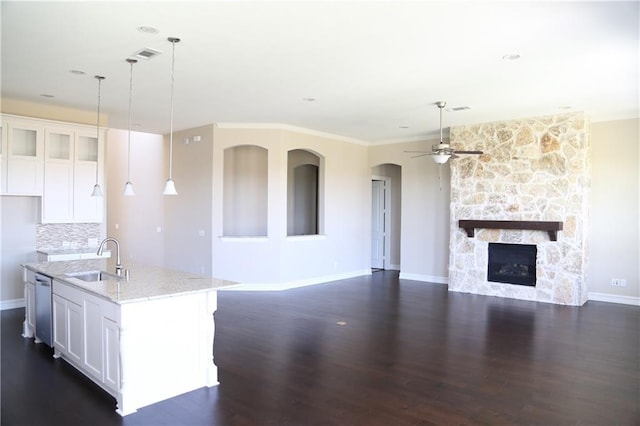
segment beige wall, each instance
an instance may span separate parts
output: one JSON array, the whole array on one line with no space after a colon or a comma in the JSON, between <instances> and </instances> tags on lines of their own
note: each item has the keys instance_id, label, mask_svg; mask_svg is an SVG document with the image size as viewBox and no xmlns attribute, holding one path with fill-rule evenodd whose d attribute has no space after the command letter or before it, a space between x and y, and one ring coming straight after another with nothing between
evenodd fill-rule
<instances>
[{"instance_id":1,"label":"beige wall","mask_svg":"<svg viewBox=\"0 0 640 426\"><path fill-rule=\"evenodd\" d=\"M401 204L400 269L402 278L442 283L447 283L449 211L449 190L450 172L448 164L441 166L435 164L429 156L414 158L414 155L404 151L427 150L439 141L425 141L377 145L369 148L369 163L371 167L387 163L395 164L401 166Z\"/></svg>"},{"instance_id":2,"label":"beige wall","mask_svg":"<svg viewBox=\"0 0 640 426\"><path fill-rule=\"evenodd\" d=\"M590 222L591 258L588 276L590 293L595 293L636 298L640 298L640 158L640 119L613 121L592 123L592 134L591 159L592 169L590 207ZM627 287L611 287L611 278L626 278Z\"/></svg>"},{"instance_id":3,"label":"beige wall","mask_svg":"<svg viewBox=\"0 0 640 426\"><path fill-rule=\"evenodd\" d=\"M338 277L342 275L366 273L369 265L370 242L368 238L370 219L362 220L370 216L370 182L367 167L367 147L319 135L285 129L215 127L215 136L213 168L214 172L213 203L214 241L213 245L214 275L224 278L257 284L304 282L322 277ZM268 230L266 236L258 238L222 238L222 190L224 149L247 144L260 146L268 150ZM319 195L320 203L324 205L319 218L324 227L319 236L287 237L287 167L288 151L294 149L302 149L317 153L321 159L321 179L325 191Z\"/></svg>"},{"instance_id":4,"label":"beige wall","mask_svg":"<svg viewBox=\"0 0 640 426\"><path fill-rule=\"evenodd\" d=\"M124 130L112 129L108 132L106 147L106 162L107 176L106 195L107 203L106 232L107 236L116 238L120 243L121 259L125 269L128 262L136 262L153 265L164 265L164 233L157 233L157 228L164 229L164 201L161 194L165 177L164 166L163 139L161 135L132 132L131 139L131 171L130 176L136 195L124 197L123 193L124 185L127 180L127 156L128 132Z\"/></svg>"},{"instance_id":5,"label":"beige wall","mask_svg":"<svg viewBox=\"0 0 640 426\"><path fill-rule=\"evenodd\" d=\"M173 144L173 176L178 196L163 196L164 204L164 262L166 267L207 275L212 275L212 240L213 236L212 225L213 149L213 124L174 133ZM160 181L163 187L168 175L168 160L169 138L165 135L164 140L165 156L163 177ZM200 142L194 141L194 136L200 136Z\"/></svg>"},{"instance_id":6,"label":"beige wall","mask_svg":"<svg viewBox=\"0 0 640 426\"><path fill-rule=\"evenodd\" d=\"M370 245L370 181L373 167L382 164L396 164L402 167L400 260L402 277L435 282L447 282L450 166L436 166L429 157L413 158L405 150L428 149L434 141L393 144L366 147L332 138L286 130L249 129L218 129L211 125L175 133L174 138L174 177L179 195L175 198L159 196L168 175L168 140L159 135L136 134L132 148L132 180L138 196L126 200L121 193L126 177L126 131L112 129L108 132L107 149L107 234L123 240L123 262L127 259L216 275L216 267L226 274L233 275L238 271L250 270L254 281L263 275L277 281L293 281L365 271L369 267ZM592 173L590 203L590 265L588 275L590 293L635 301L639 299L640 185L639 119L592 123ZM269 148L269 238L248 243L222 241L222 149L241 143L257 144ZM289 149L309 149L325 157L325 235L311 240L286 239L286 158ZM56 120L93 124L95 113L2 99L2 112ZM20 221L3 206L2 239L2 300L21 297L19 286L5 291L6 245L11 227L20 226ZM611 287L611 278L626 278L627 287ZM183 144L184 138L201 135L201 143ZM36 206L22 203L17 208L38 214Z\"/></svg>"}]
</instances>

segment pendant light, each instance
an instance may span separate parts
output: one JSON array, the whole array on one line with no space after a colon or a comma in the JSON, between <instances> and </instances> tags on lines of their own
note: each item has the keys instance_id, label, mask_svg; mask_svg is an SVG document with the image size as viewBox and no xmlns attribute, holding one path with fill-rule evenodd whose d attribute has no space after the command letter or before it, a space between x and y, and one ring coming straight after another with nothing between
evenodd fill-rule
<instances>
[{"instance_id":1,"label":"pendant light","mask_svg":"<svg viewBox=\"0 0 640 426\"><path fill-rule=\"evenodd\" d=\"M96 141L99 147L100 122L100 111L101 89L101 83L106 77L97 75L93 77L98 80L98 93L97 114L96 137ZM98 161L96 161L96 175L95 184L92 191L91 196L94 197L102 197L103 195L101 188L98 182L99 173Z\"/></svg>"},{"instance_id":2,"label":"pendant light","mask_svg":"<svg viewBox=\"0 0 640 426\"><path fill-rule=\"evenodd\" d=\"M174 101L173 102L174 94L174 78L175 56L175 44L181 41L179 38L169 37L168 41L172 43L172 57L171 80L170 114L170 139L169 162L169 177L164 188L163 195L177 195L175 184L172 178L172 168L173 146L173 123Z\"/></svg>"},{"instance_id":3,"label":"pendant light","mask_svg":"<svg viewBox=\"0 0 640 426\"><path fill-rule=\"evenodd\" d=\"M132 101L133 79L133 66L137 61L137 60L129 58L125 60L130 64L130 73L129 96L129 104L128 127L128 145L127 154L128 158L127 163L127 182L125 183L123 195L126 196L134 196L135 194L131 181L130 176L131 145L131 121Z\"/></svg>"}]
</instances>

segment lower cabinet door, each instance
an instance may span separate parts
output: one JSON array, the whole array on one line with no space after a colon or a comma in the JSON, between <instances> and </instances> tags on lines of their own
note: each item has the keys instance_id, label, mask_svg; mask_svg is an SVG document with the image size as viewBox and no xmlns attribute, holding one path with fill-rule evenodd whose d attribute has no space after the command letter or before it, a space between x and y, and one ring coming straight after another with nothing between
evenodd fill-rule
<instances>
[{"instance_id":1,"label":"lower cabinet door","mask_svg":"<svg viewBox=\"0 0 640 426\"><path fill-rule=\"evenodd\" d=\"M67 349L67 353L70 358L79 364L82 360L84 346L83 337L83 310L81 306L65 299L66 304L67 324L68 334Z\"/></svg>"},{"instance_id":2,"label":"lower cabinet door","mask_svg":"<svg viewBox=\"0 0 640 426\"><path fill-rule=\"evenodd\" d=\"M53 336L53 340L54 348L66 355L68 351L68 347L67 342L68 338L66 314L66 300L54 293L52 298Z\"/></svg>"},{"instance_id":3,"label":"lower cabinet door","mask_svg":"<svg viewBox=\"0 0 640 426\"><path fill-rule=\"evenodd\" d=\"M119 331L117 323L107 318L103 318L103 330L102 334L103 338L104 374L104 384L109 388L115 390L119 390Z\"/></svg>"},{"instance_id":4,"label":"lower cabinet door","mask_svg":"<svg viewBox=\"0 0 640 426\"><path fill-rule=\"evenodd\" d=\"M26 284L26 301L25 301L27 325L31 331L35 331L36 320L35 303L35 284L28 282Z\"/></svg>"},{"instance_id":5,"label":"lower cabinet door","mask_svg":"<svg viewBox=\"0 0 640 426\"><path fill-rule=\"evenodd\" d=\"M102 316L100 302L94 298L84 297L84 337L85 341L83 365L86 371L102 383L104 380L103 374L102 325Z\"/></svg>"}]
</instances>

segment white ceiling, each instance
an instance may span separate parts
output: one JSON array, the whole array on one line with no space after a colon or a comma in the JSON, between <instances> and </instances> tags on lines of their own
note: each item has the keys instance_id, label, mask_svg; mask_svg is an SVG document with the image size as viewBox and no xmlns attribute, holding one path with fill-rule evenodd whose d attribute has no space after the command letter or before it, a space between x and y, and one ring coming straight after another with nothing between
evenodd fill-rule
<instances>
[{"instance_id":1,"label":"white ceiling","mask_svg":"<svg viewBox=\"0 0 640 426\"><path fill-rule=\"evenodd\" d=\"M445 2L365 1L271 2L221 1L197 2L15 2L2 0L2 97L96 111L97 95L96 73L107 77L102 86L102 110L109 115L109 127L127 129L128 111L129 65L125 59L144 47L164 52L151 60L141 60L134 67L133 130L164 134L169 131L171 66L171 46L166 37L178 37L183 40L176 45L174 130L214 123L282 123L335 134L369 143L420 139L438 134L439 118L435 101L446 100L449 107L470 106L470 110L444 113L444 127L585 110L594 121L639 117L639 2ZM138 31L140 25L158 28L157 35ZM507 62L502 56L515 52L521 59ZM73 75L69 70L83 70L86 75Z\"/></svg>"}]
</instances>

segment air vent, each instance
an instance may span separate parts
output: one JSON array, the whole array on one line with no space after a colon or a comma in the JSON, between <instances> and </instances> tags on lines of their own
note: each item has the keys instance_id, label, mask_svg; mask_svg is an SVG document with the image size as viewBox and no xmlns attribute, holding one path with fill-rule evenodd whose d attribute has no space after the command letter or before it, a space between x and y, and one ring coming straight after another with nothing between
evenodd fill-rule
<instances>
[{"instance_id":1,"label":"air vent","mask_svg":"<svg viewBox=\"0 0 640 426\"><path fill-rule=\"evenodd\" d=\"M133 54L136 58L148 60L156 56L161 54L162 52L159 51L154 49L148 48L144 48Z\"/></svg>"}]
</instances>

